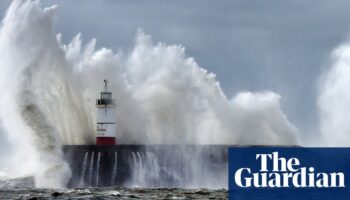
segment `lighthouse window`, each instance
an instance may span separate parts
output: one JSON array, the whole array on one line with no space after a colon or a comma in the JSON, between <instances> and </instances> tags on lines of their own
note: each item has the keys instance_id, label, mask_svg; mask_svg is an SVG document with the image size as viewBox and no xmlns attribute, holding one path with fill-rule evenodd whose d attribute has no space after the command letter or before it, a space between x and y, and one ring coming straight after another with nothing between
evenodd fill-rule
<instances>
[{"instance_id":1,"label":"lighthouse window","mask_svg":"<svg viewBox=\"0 0 350 200\"><path fill-rule=\"evenodd\" d=\"M112 98L112 94L110 93L101 93L101 98L104 99L111 99Z\"/></svg>"}]
</instances>

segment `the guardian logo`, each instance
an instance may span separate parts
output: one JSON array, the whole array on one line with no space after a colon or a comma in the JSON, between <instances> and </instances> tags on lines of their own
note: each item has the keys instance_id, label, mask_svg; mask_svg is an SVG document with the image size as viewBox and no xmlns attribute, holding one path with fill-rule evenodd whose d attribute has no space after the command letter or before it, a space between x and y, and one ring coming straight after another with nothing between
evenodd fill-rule
<instances>
[{"instance_id":1,"label":"the guardian logo","mask_svg":"<svg viewBox=\"0 0 350 200\"><path fill-rule=\"evenodd\" d=\"M247 167L243 167L234 171L234 179L235 183L238 187L245 188L249 188L253 187L258 188L286 188L290 187L299 188L341 188L345 187L345 173L340 171L330 172L326 172L318 171L316 166L304 166L297 157L286 158L279 155L279 152L275 151L275 152L263 154L264 153L257 153L255 159L258 166L258 170Z\"/></svg>"},{"instance_id":2,"label":"the guardian logo","mask_svg":"<svg viewBox=\"0 0 350 200\"><path fill-rule=\"evenodd\" d=\"M229 197L230 200L239 200L244 199L251 200L282 200L308 200L312 199L317 200L348 200L350 196L350 189L349 185L350 181L350 148L339 148L317 147L317 148L270 146L252 146L250 147L239 146L235 147L229 147L228 151L229 161L228 171Z\"/></svg>"}]
</instances>

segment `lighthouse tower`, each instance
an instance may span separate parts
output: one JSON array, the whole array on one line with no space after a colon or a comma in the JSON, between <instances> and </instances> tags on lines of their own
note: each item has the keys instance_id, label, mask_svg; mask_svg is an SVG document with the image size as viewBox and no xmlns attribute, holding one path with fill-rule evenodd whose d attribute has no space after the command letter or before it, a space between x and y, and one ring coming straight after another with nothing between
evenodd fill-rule
<instances>
[{"instance_id":1,"label":"lighthouse tower","mask_svg":"<svg viewBox=\"0 0 350 200\"><path fill-rule=\"evenodd\" d=\"M115 145L116 143L116 132L117 130L115 116L115 99L112 98L112 92L108 91L108 80L104 80L105 86L104 85L104 89L105 90L100 93L100 99L96 99L97 115L97 126L96 141L96 145Z\"/></svg>"}]
</instances>

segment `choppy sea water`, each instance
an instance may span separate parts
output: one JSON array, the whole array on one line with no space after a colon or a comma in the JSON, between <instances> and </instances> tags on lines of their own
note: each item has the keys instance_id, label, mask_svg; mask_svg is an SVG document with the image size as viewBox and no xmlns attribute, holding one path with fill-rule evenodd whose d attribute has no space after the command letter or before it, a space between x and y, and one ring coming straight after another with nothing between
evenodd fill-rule
<instances>
[{"instance_id":1,"label":"choppy sea water","mask_svg":"<svg viewBox=\"0 0 350 200\"><path fill-rule=\"evenodd\" d=\"M152 189L146 188L129 188L117 187L95 188L60 189L46 189L34 188L32 182L33 182L31 178L26 178L24 179L17 179L2 181L0 181L0 199L13 200L11 199L22 200L30 200L53 199L61 200L72 199L85 199L89 200L110 199L228 199L228 191L225 189L192 189L170 188L156 188Z\"/></svg>"}]
</instances>

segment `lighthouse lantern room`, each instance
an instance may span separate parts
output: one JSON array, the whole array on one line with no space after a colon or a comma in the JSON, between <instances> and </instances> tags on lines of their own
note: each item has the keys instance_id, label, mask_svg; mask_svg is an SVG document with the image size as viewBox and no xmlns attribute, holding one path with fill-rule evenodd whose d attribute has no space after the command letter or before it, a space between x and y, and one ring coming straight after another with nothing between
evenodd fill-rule
<instances>
[{"instance_id":1,"label":"lighthouse lantern room","mask_svg":"<svg viewBox=\"0 0 350 200\"><path fill-rule=\"evenodd\" d=\"M115 117L115 106L116 104L115 99L112 98L112 92L108 91L108 80L104 80L105 86L104 84L104 89L105 90L100 93L100 99L96 99L97 115L97 124L96 141L96 145L115 145L116 143L116 135L117 127Z\"/></svg>"}]
</instances>

